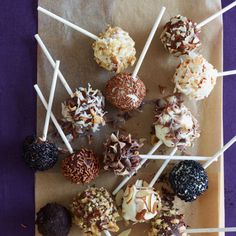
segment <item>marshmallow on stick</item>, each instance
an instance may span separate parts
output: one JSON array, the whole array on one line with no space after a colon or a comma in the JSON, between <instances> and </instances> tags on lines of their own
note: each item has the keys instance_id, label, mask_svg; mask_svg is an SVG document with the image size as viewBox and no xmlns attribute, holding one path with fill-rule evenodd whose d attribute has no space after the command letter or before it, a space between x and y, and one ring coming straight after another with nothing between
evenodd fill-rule
<instances>
[{"instance_id":1,"label":"marshmallow on stick","mask_svg":"<svg viewBox=\"0 0 236 236\"><path fill-rule=\"evenodd\" d=\"M207 161L202 165L196 161L190 160L181 161L176 165L174 167L170 173L169 178L170 183L173 190L178 197L186 202L190 202L195 200L201 195L208 189L208 178L207 174L206 169L224 153L231 145L235 143L236 139L236 135L221 149Z\"/></svg>"},{"instance_id":2,"label":"marshmallow on stick","mask_svg":"<svg viewBox=\"0 0 236 236\"><path fill-rule=\"evenodd\" d=\"M179 15L171 18L169 22L167 22L162 33L160 37L161 41L166 49L172 54L176 56L184 55L185 54L189 54L190 52L195 50L201 46L199 35L202 27L209 23L216 18L232 8L236 6L236 1L233 2L226 7L214 14L198 24L192 21L186 17Z\"/></svg>"},{"instance_id":3,"label":"marshmallow on stick","mask_svg":"<svg viewBox=\"0 0 236 236\"><path fill-rule=\"evenodd\" d=\"M236 74L236 70L229 71L223 72L219 72L201 55L199 55L192 53L186 57L177 67L173 79L174 84L175 82L175 91L179 92L184 94L190 98L196 100L201 100L209 96L215 85L218 77L232 75Z\"/></svg>"},{"instance_id":4,"label":"marshmallow on stick","mask_svg":"<svg viewBox=\"0 0 236 236\"><path fill-rule=\"evenodd\" d=\"M80 27L45 9L39 6L37 10L49 16L79 32L91 38L95 41L92 46L93 47L95 60L100 66L107 70L112 71L119 73L121 72L129 66L131 66L135 63L136 59L135 55L136 53L134 40L130 37L128 33L119 27L108 27L106 31L97 36Z\"/></svg>"},{"instance_id":5,"label":"marshmallow on stick","mask_svg":"<svg viewBox=\"0 0 236 236\"><path fill-rule=\"evenodd\" d=\"M56 61L54 73L51 87L50 91L49 102L44 125L42 137L38 137L32 136L26 137L26 138L23 145L23 150L24 152L23 157L26 164L32 169L36 171L44 171L49 169L53 167L56 163L58 159L58 150L55 144L47 140L47 136L48 132L50 118L53 101L57 82L57 80L59 69L60 62Z\"/></svg>"},{"instance_id":6,"label":"marshmallow on stick","mask_svg":"<svg viewBox=\"0 0 236 236\"><path fill-rule=\"evenodd\" d=\"M165 11L165 7L162 7L161 11L156 19L151 31L146 42L142 52L136 65L132 75L127 73L122 73L118 74L110 79L107 83L105 89L105 95L108 101L113 105L119 109L123 111L129 111L137 109L141 104L143 100L146 95L146 89L145 85L142 80L137 77L139 71L146 54L151 43L155 33Z\"/></svg>"},{"instance_id":7,"label":"marshmallow on stick","mask_svg":"<svg viewBox=\"0 0 236 236\"><path fill-rule=\"evenodd\" d=\"M56 119L54 115L51 112L51 118L59 133L67 147L70 154L69 156L65 158L62 162L62 173L66 179L67 179L73 183L78 184L83 184L91 182L92 180L96 178L99 172L99 162L97 157L92 151L85 148L81 148L80 150L74 152L64 133ZM35 85L35 89L36 89L38 95L46 109L47 109L48 106L45 100L41 91L37 85Z\"/></svg>"}]
</instances>

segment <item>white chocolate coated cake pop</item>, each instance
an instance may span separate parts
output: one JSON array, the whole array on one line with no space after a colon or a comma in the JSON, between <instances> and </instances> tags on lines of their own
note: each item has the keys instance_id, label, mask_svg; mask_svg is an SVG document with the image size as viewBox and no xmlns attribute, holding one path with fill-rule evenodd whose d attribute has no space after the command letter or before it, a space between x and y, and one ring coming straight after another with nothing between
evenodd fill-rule
<instances>
[{"instance_id":1,"label":"white chocolate coated cake pop","mask_svg":"<svg viewBox=\"0 0 236 236\"><path fill-rule=\"evenodd\" d=\"M182 93L186 95L192 99L199 100L203 99L209 96L214 87L216 83L217 75L217 70L201 55L194 55L190 55L181 62L177 68L173 78L175 85L175 90Z\"/></svg>"}]
</instances>

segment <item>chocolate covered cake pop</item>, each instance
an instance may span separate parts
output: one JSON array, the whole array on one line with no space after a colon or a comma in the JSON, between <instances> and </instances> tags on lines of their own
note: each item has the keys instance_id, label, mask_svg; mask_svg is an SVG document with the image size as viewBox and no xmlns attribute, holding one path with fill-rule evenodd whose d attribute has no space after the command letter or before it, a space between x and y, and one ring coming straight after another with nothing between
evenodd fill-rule
<instances>
[{"instance_id":1,"label":"chocolate covered cake pop","mask_svg":"<svg viewBox=\"0 0 236 236\"><path fill-rule=\"evenodd\" d=\"M134 222L144 222L149 220L156 216L159 212L161 208L161 199L157 192L154 188L144 186L143 181L137 180L139 181L136 181L135 185L127 186L127 187L124 193L123 199L122 210L123 216L126 221L130 220Z\"/></svg>"},{"instance_id":2,"label":"chocolate covered cake pop","mask_svg":"<svg viewBox=\"0 0 236 236\"><path fill-rule=\"evenodd\" d=\"M98 159L94 153L90 150L83 148L70 155L62 161L62 172L66 179L70 180L72 183L79 184L83 184L91 182L94 179L98 176L99 172L99 163Z\"/></svg>"},{"instance_id":3,"label":"chocolate covered cake pop","mask_svg":"<svg viewBox=\"0 0 236 236\"><path fill-rule=\"evenodd\" d=\"M90 132L95 132L99 130L100 126L104 126L105 124L104 116L106 112L105 113L104 108L105 104L103 94L98 90L93 90L90 84L88 84L88 88L84 88L82 87L78 88L71 98L67 99L62 105L62 113L64 120L72 124L75 131L79 134Z\"/></svg>"},{"instance_id":4,"label":"chocolate covered cake pop","mask_svg":"<svg viewBox=\"0 0 236 236\"><path fill-rule=\"evenodd\" d=\"M176 16L171 18L169 22L167 22L162 33L160 37L161 41L166 49L172 54L176 56L187 54L192 51L200 47L201 45L199 37L200 30L196 27L198 25L189 19L183 16L179 15Z\"/></svg>"},{"instance_id":5,"label":"chocolate covered cake pop","mask_svg":"<svg viewBox=\"0 0 236 236\"><path fill-rule=\"evenodd\" d=\"M173 78L175 85L175 90L184 94L188 96L192 99L199 100L203 99L209 96L214 87L216 83L217 75L217 70L201 55L196 55L192 54L186 58L181 62L177 68Z\"/></svg>"},{"instance_id":6,"label":"chocolate covered cake pop","mask_svg":"<svg viewBox=\"0 0 236 236\"><path fill-rule=\"evenodd\" d=\"M127 175L133 172L140 162L139 149L141 148L142 144L140 144L138 140L132 139L130 134L126 136L124 135L120 135L118 131L116 134L112 133L110 137L106 142L105 144L104 163L105 164L104 169L113 171L116 175Z\"/></svg>"},{"instance_id":7,"label":"chocolate covered cake pop","mask_svg":"<svg viewBox=\"0 0 236 236\"><path fill-rule=\"evenodd\" d=\"M23 146L23 158L26 164L32 169L36 171L44 171L49 169L53 167L56 163L58 159L58 150L54 143L49 142L48 140L44 141L39 137L32 136L28 136L24 141Z\"/></svg>"},{"instance_id":8,"label":"chocolate covered cake pop","mask_svg":"<svg viewBox=\"0 0 236 236\"><path fill-rule=\"evenodd\" d=\"M117 210L111 197L108 191L104 187L98 188L94 187L90 187L83 192L79 194L74 199L72 205L72 212L74 216L74 223L79 226L86 235L93 235L100 236L102 231L107 230L113 232L118 232L119 228L116 223L116 221L119 215Z\"/></svg>"},{"instance_id":9,"label":"chocolate covered cake pop","mask_svg":"<svg viewBox=\"0 0 236 236\"><path fill-rule=\"evenodd\" d=\"M110 71L114 71L118 73L122 72L125 69L129 66L131 66L135 63L136 59L135 55L136 53L135 47L135 43L128 33L123 30L119 27L108 27L106 31L100 34L98 39L93 43L94 56L97 63L102 67Z\"/></svg>"},{"instance_id":10,"label":"chocolate covered cake pop","mask_svg":"<svg viewBox=\"0 0 236 236\"><path fill-rule=\"evenodd\" d=\"M37 214L36 224L37 224L38 229L39 233L43 235L44 236L67 236L70 230L72 223L72 218L70 212L65 207L60 205L56 203L49 203L42 208L41 208Z\"/></svg>"},{"instance_id":11,"label":"chocolate covered cake pop","mask_svg":"<svg viewBox=\"0 0 236 236\"><path fill-rule=\"evenodd\" d=\"M154 123L155 127L155 131L157 138L163 142L167 147L177 147L181 148L191 146L193 141L200 136L199 125L197 121L188 109L183 103L179 94L175 95L164 98L158 100L156 104L155 117L155 121Z\"/></svg>"},{"instance_id":12,"label":"chocolate covered cake pop","mask_svg":"<svg viewBox=\"0 0 236 236\"><path fill-rule=\"evenodd\" d=\"M152 227L150 233L149 231L149 236L187 236L187 233L183 233L186 229L186 225L184 221L184 216L174 209L169 210L163 209L165 210L161 210L159 214L152 220Z\"/></svg>"},{"instance_id":13,"label":"chocolate covered cake pop","mask_svg":"<svg viewBox=\"0 0 236 236\"><path fill-rule=\"evenodd\" d=\"M169 178L170 183L172 188L175 193L180 199L185 201L188 202L194 201L208 189L208 177L206 172L200 163L190 160L186 160L180 162L175 166L174 167L170 173Z\"/></svg>"},{"instance_id":14,"label":"chocolate covered cake pop","mask_svg":"<svg viewBox=\"0 0 236 236\"><path fill-rule=\"evenodd\" d=\"M107 83L105 89L105 96L108 101L113 105L119 109L123 111L129 111L137 109L141 104L143 100L146 95L146 88L143 82L143 81L138 78L132 78L131 74L126 73L122 73L115 76L110 79Z\"/></svg>"}]
</instances>

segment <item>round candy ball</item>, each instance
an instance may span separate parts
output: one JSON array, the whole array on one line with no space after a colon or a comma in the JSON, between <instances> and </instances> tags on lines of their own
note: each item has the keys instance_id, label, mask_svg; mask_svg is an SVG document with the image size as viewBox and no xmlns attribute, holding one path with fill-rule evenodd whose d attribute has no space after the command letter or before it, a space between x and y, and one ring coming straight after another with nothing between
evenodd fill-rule
<instances>
[{"instance_id":1,"label":"round candy ball","mask_svg":"<svg viewBox=\"0 0 236 236\"><path fill-rule=\"evenodd\" d=\"M200 40L198 36L200 32L200 31L196 26L198 25L189 19L183 16L179 15L176 16L171 18L169 22L167 22L162 33L160 37L161 41L166 49L172 54L176 56L187 54L192 51L201 46Z\"/></svg>"},{"instance_id":2,"label":"round candy ball","mask_svg":"<svg viewBox=\"0 0 236 236\"><path fill-rule=\"evenodd\" d=\"M137 78L132 78L131 74L125 73L120 73L122 74L118 74L110 79L107 83L105 89L105 96L108 101L113 105L119 109L123 111L129 111L137 109L141 104L143 100L146 95L146 89L145 85L141 79Z\"/></svg>"},{"instance_id":3,"label":"round candy ball","mask_svg":"<svg viewBox=\"0 0 236 236\"><path fill-rule=\"evenodd\" d=\"M37 214L36 222L38 229L39 233L43 235L44 236L67 236L70 230L72 223L72 218L70 212L65 207L60 205L56 203L49 203L42 208L41 208Z\"/></svg>"},{"instance_id":4,"label":"round candy ball","mask_svg":"<svg viewBox=\"0 0 236 236\"><path fill-rule=\"evenodd\" d=\"M32 169L36 171L44 171L49 169L53 167L56 163L58 159L58 150L55 144L48 141L48 140L44 141L43 142L41 138L33 136L29 136L24 140L23 147L23 158L26 164Z\"/></svg>"},{"instance_id":5,"label":"round candy ball","mask_svg":"<svg viewBox=\"0 0 236 236\"><path fill-rule=\"evenodd\" d=\"M94 153L90 150L83 148L82 149L70 155L62 161L62 172L65 178L72 182L72 183L79 184L83 184L91 182L94 179L98 176L99 172L99 163L98 159Z\"/></svg>"},{"instance_id":6,"label":"round candy ball","mask_svg":"<svg viewBox=\"0 0 236 236\"><path fill-rule=\"evenodd\" d=\"M131 66L135 63L136 59L135 55L136 53L135 47L135 43L128 33L118 27L108 27L107 30L99 35L99 39L94 42L92 46L94 51L94 56L97 63L102 67L110 71L114 71L117 73L121 72L129 66Z\"/></svg>"},{"instance_id":7,"label":"round candy ball","mask_svg":"<svg viewBox=\"0 0 236 236\"><path fill-rule=\"evenodd\" d=\"M170 183L172 188L177 196L182 200L186 202L190 202L195 200L201 195L208 189L208 177L206 172L200 163L190 160L186 160L180 162L175 166L174 167L170 173L169 178Z\"/></svg>"},{"instance_id":8,"label":"round candy ball","mask_svg":"<svg viewBox=\"0 0 236 236\"><path fill-rule=\"evenodd\" d=\"M217 75L217 70L201 55L196 55L192 54L192 55L187 57L181 62L177 68L173 78L175 85L175 90L184 94L192 99L199 100L203 99L209 96L214 87L216 83Z\"/></svg>"}]
</instances>

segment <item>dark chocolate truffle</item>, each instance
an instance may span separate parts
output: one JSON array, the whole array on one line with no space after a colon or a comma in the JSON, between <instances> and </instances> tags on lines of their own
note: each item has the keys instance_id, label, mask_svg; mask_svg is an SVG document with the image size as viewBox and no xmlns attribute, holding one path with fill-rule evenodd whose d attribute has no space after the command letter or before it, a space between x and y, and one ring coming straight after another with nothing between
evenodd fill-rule
<instances>
[{"instance_id":1,"label":"dark chocolate truffle","mask_svg":"<svg viewBox=\"0 0 236 236\"><path fill-rule=\"evenodd\" d=\"M82 149L70 155L62 161L62 172L65 177L73 183L79 184L83 184L91 182L98 174L99 172L99 163L98 159L94 153L90 150L83 148Z\"/></svg>"},{"instance_id":2,"label":"dark chocolate truffle","mask_svg":"<svg viewBox=\"0 0 236 236\"><path fill-rule=\"evenodd\" d=\"M208 177L206 172L200 163L190 160L180 161L177 165L176 164L170 173L169 178L170 183L176 195L182 200L189 202L196 200L198 196L202 195L208 188Z\"/></svg>"},{"instance_id":3,"label":"dark chocolate truffle","mask_svg":"<svg viewBox=\"0 0 236 236\"><path fill-rule=\"evenodd\" d=\"M201 46L200 40L198 36L200 32L200 31L196 26L198 25L189 19L183 16L179 15L176 16L171 18L169 22L167 22L162 33L160 37L161 41L166 49L170 52L169 53L176 55L174 56L179 56L184 54L188 54L192 51Z\"/></svg>"},{"instance_id":4,"label":"dark chocolate truffle","mask_svg":"<svg viewBox=\"0 0 236 236\"><path fill-rule=\"evenodd\" d=\"M75 197L72 203L73 222L81 228L83 232L87 235L93 235L100 236L102 231L107 230L113 232L118 232L119 228L116 222L119 215L113 200L110 195L108 191L104 188L90 187Z\"/></svg>"},{"instance_id":5,"label":"dark chocolate truffle","mask_svg":"<svg viewBox=\"0 0 236 236\"><path fill-rule=\"evenodd\" d=\"M36 171L44 171L49 169L53 167L56 163L58 159L58 150L54 143L52 143L48 141L42 141L42 139L34 136L29 136L24 140L23 147L23 158L26 164L31 168Z\"/></svg>"},{"instance_id":6,"label":"dark chocolate truffle","mask_svg":"<svg viewBox=\"0 0 236 236\"><path fill-rule=\"evenodd\" d=\"M119 109L123 111L129 111L139 108L143 100L146 95L146 88L143 82L143 81L138 78L133 78L132 79L131 74L125 73L120 73L110 79L107 83L105 89L105 96L108 101L113 105Z\"/></svg>"},{"instance_id":7,"label":"dark chocolate truffle","mask_svg":"<svg viewBox=\"0 0 236 236\"><path fill-rule=\"evenodd\" d=\"M36 225L37 223L39 233L43 235L44 236L67 236L70 230L72 223L72 218L70 213L69 210L62 206L56 203L49 203L42 208L41 208L37 214Z\"/></svg>"},{"instance_id":8,"label":"dark chocolate truffle","mask_svg":"<svg viewBox=\"0 0 236 236\"><path fill-rule=\"evenodd\" d=\"M120 135L117 131L117 134L112 133L110 138L106 141L105 145L104 162L105 166L104 167L105 170L112 170L117 175L127 175L134 171L135 169L139 164L141 159L139 155L139 149L141 148L142 144L139 143L138 140L132 139L130 134L126 136L124 135Z\"/></svg>"}]
</instances>

